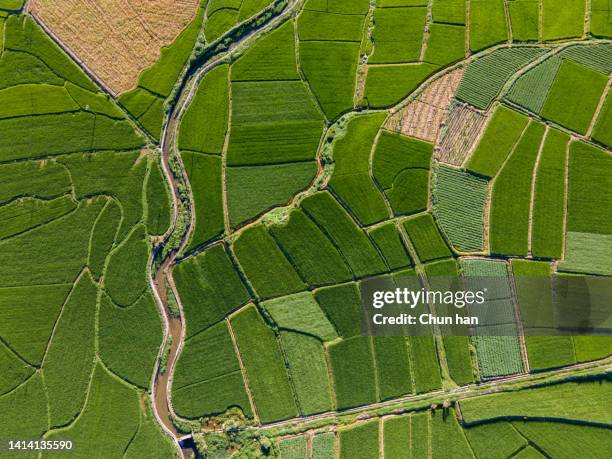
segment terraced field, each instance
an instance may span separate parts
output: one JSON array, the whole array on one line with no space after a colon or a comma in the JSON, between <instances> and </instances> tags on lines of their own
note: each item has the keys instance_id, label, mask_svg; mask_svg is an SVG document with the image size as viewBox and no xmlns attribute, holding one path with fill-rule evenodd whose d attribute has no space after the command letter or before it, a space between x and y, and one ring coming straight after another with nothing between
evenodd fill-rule
<instances>
[{"instance_id":1,"label":"terraced field","mask_svg":"<svg viewBox=\"0 0 612 459\"><path fill-rule=\"evenodd\" d=\"M612 340L609 336L524 336L535 275L552 283L578 275L612 276L612 170L610 149L612 46L606 1L568 2L563 9L554 1L368 0L220 0L92 5L77 1L0 2L0 295L0 438L72 440L78 457L190 457L195 451L207 457L349 458L358 457L598 457L610 448L609 377ZM386 288L445 289L450 276L468 284L484 277L497 279L495 320L479 324L469 336L442 336L440 327L426 325L427 336L373 336L363 316L362 291L374 279Z\"/></svg>"}]
</instances>

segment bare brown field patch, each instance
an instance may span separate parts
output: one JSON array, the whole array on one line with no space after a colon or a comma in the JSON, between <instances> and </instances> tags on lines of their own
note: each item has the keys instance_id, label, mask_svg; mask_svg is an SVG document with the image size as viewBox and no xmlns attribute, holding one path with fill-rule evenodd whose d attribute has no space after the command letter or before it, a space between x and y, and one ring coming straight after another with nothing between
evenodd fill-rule
<instances>
[{"instance_id":1,"label":"bare brown field patch","mask_svg":"<svg viewBox=\"0 0 612 459\"><path fill-rule=\"evenodd\" d=\"M29 7L31 13L53 33L57 39L82 61L84 65L114 92L118 94L136 87L140 73L159 59L161 48L172 43L195 16L200 4L199 0L31 0Z\"/></svg>"},{"instance_id":2,"label":"bare brown field patch","mask_svg":"<svg viewBox=\"0 0 612 459\"><path fill-rule=\"evenodd\" d=\"M461 166L474 146L484 126L486 116L469 105L456 103L450 109L448 118L440 136L440 140L434 151L434 156L438 161L452 165Z\"/></svg>"},{"instance_id":3,"label":"bare brown field patch","mask_svg":"<svg viewBox=\"0 0 612 459\"><path fill-rule=\"evenodd\" d=\"M447 119L451 102L463 75L463 69L457 69L432 82L417 98L399 111L390 118L386 127L397 132L431 142L436 142L439 136L441 128Z\"/></svg>"}]
</instances>

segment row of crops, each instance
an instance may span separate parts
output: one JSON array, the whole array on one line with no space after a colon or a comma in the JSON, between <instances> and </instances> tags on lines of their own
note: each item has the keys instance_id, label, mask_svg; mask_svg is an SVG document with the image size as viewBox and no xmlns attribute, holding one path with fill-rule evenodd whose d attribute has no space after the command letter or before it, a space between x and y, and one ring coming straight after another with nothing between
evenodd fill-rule
<instances>
[{"instance_id":1,"label":"row of crops","mask_svg":"<svg viewBox=\"0 0 612 459\"><path fill-rule=\"evenodd\" d=\"M143 138L113 101L104 95L72 61L27 16L12 15L2 19L0 66L0 243L4 259L0 271L0 411L0 431L6 437L59 439L69 436L85 455L92 450L105 457L124 455L142 458L152 447L169 457L173 446L161 432L151 412L148 393L151 377L162 339L162 322L147 281L147 265L151 249L150 239L165 233L170 224L170 197L155 153L147 149Z\"/></svg>"},{"instance_id":2,"label":"row of crops","mask_svg":"<svg viewBox=\"0 0 612 459\"><path fill-rule=\"evenodd\" d=\"M351 458L355 457L374 458L383 457L397 459L436 457L479 458L523 458L568 457L581 454L599 457L602 450L610 447L609 429L600 423L609 423L611 417L601 409L589 410L588 405L596 400L603 400L609 393L610 383L585 382L565 383L537 389L529 389L516 393L510 392L472 398L460 401L460 411L454 407L377 417L337 427L333 430L326 428L281 438L277 446L280 458L312 459ZM549 405L548 403L565 396L569 397L565 403ZM556 419L549 422L539 416Z\"/></svg>"}]
</instances>

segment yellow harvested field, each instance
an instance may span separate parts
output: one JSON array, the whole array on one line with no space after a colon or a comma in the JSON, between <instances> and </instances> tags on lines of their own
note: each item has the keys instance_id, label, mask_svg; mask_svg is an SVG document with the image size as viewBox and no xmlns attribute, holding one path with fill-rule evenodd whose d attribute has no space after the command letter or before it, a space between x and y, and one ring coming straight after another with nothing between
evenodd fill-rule
<instances>
[{"instance_id":1,"label":"yellow harvested field","mask_svg":"<svg viewBox=\"0 0 612 459\"><path fill-rule=\"evenodd\" d=\"M443 76L432 83L413 101L392 116L387 123L387 128L409 136L435 143L439 136L441 128L447 119L451 102L463 75L463 69L458 69Z\"/></svg>"},{"instance_id":2,"label":"yellow harvested field","mask_svg":"<svg viewBox=\"0 0 612 459\"><path fill-rule=\"evenodd\" d=\"M29 6L31 13L93 73L111 90L117 94L133 89L137 84L139 73L159 60L161 48L172 43L195 16L200 4L199 0L31 0Z\"/></svg>"}]
</instances>

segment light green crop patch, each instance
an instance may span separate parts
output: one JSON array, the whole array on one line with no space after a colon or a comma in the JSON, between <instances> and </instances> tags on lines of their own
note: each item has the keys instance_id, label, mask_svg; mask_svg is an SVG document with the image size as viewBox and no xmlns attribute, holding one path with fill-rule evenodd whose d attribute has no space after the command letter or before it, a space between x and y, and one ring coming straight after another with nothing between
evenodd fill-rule
<instances>
[{"instance_id":1,"label":"light green crop patch","mask_svg":"<svg viewBox=\"0 0 612 459\"><path fill-rule=\"evenodd\" d=\"M279 327L313 335L324 341L330 341L338 337L333 325L329 321L315 300L311 292L302 292L297 294L271 300L264 302L263 306L270 314Z\"/></svg>"}]
</instances>

